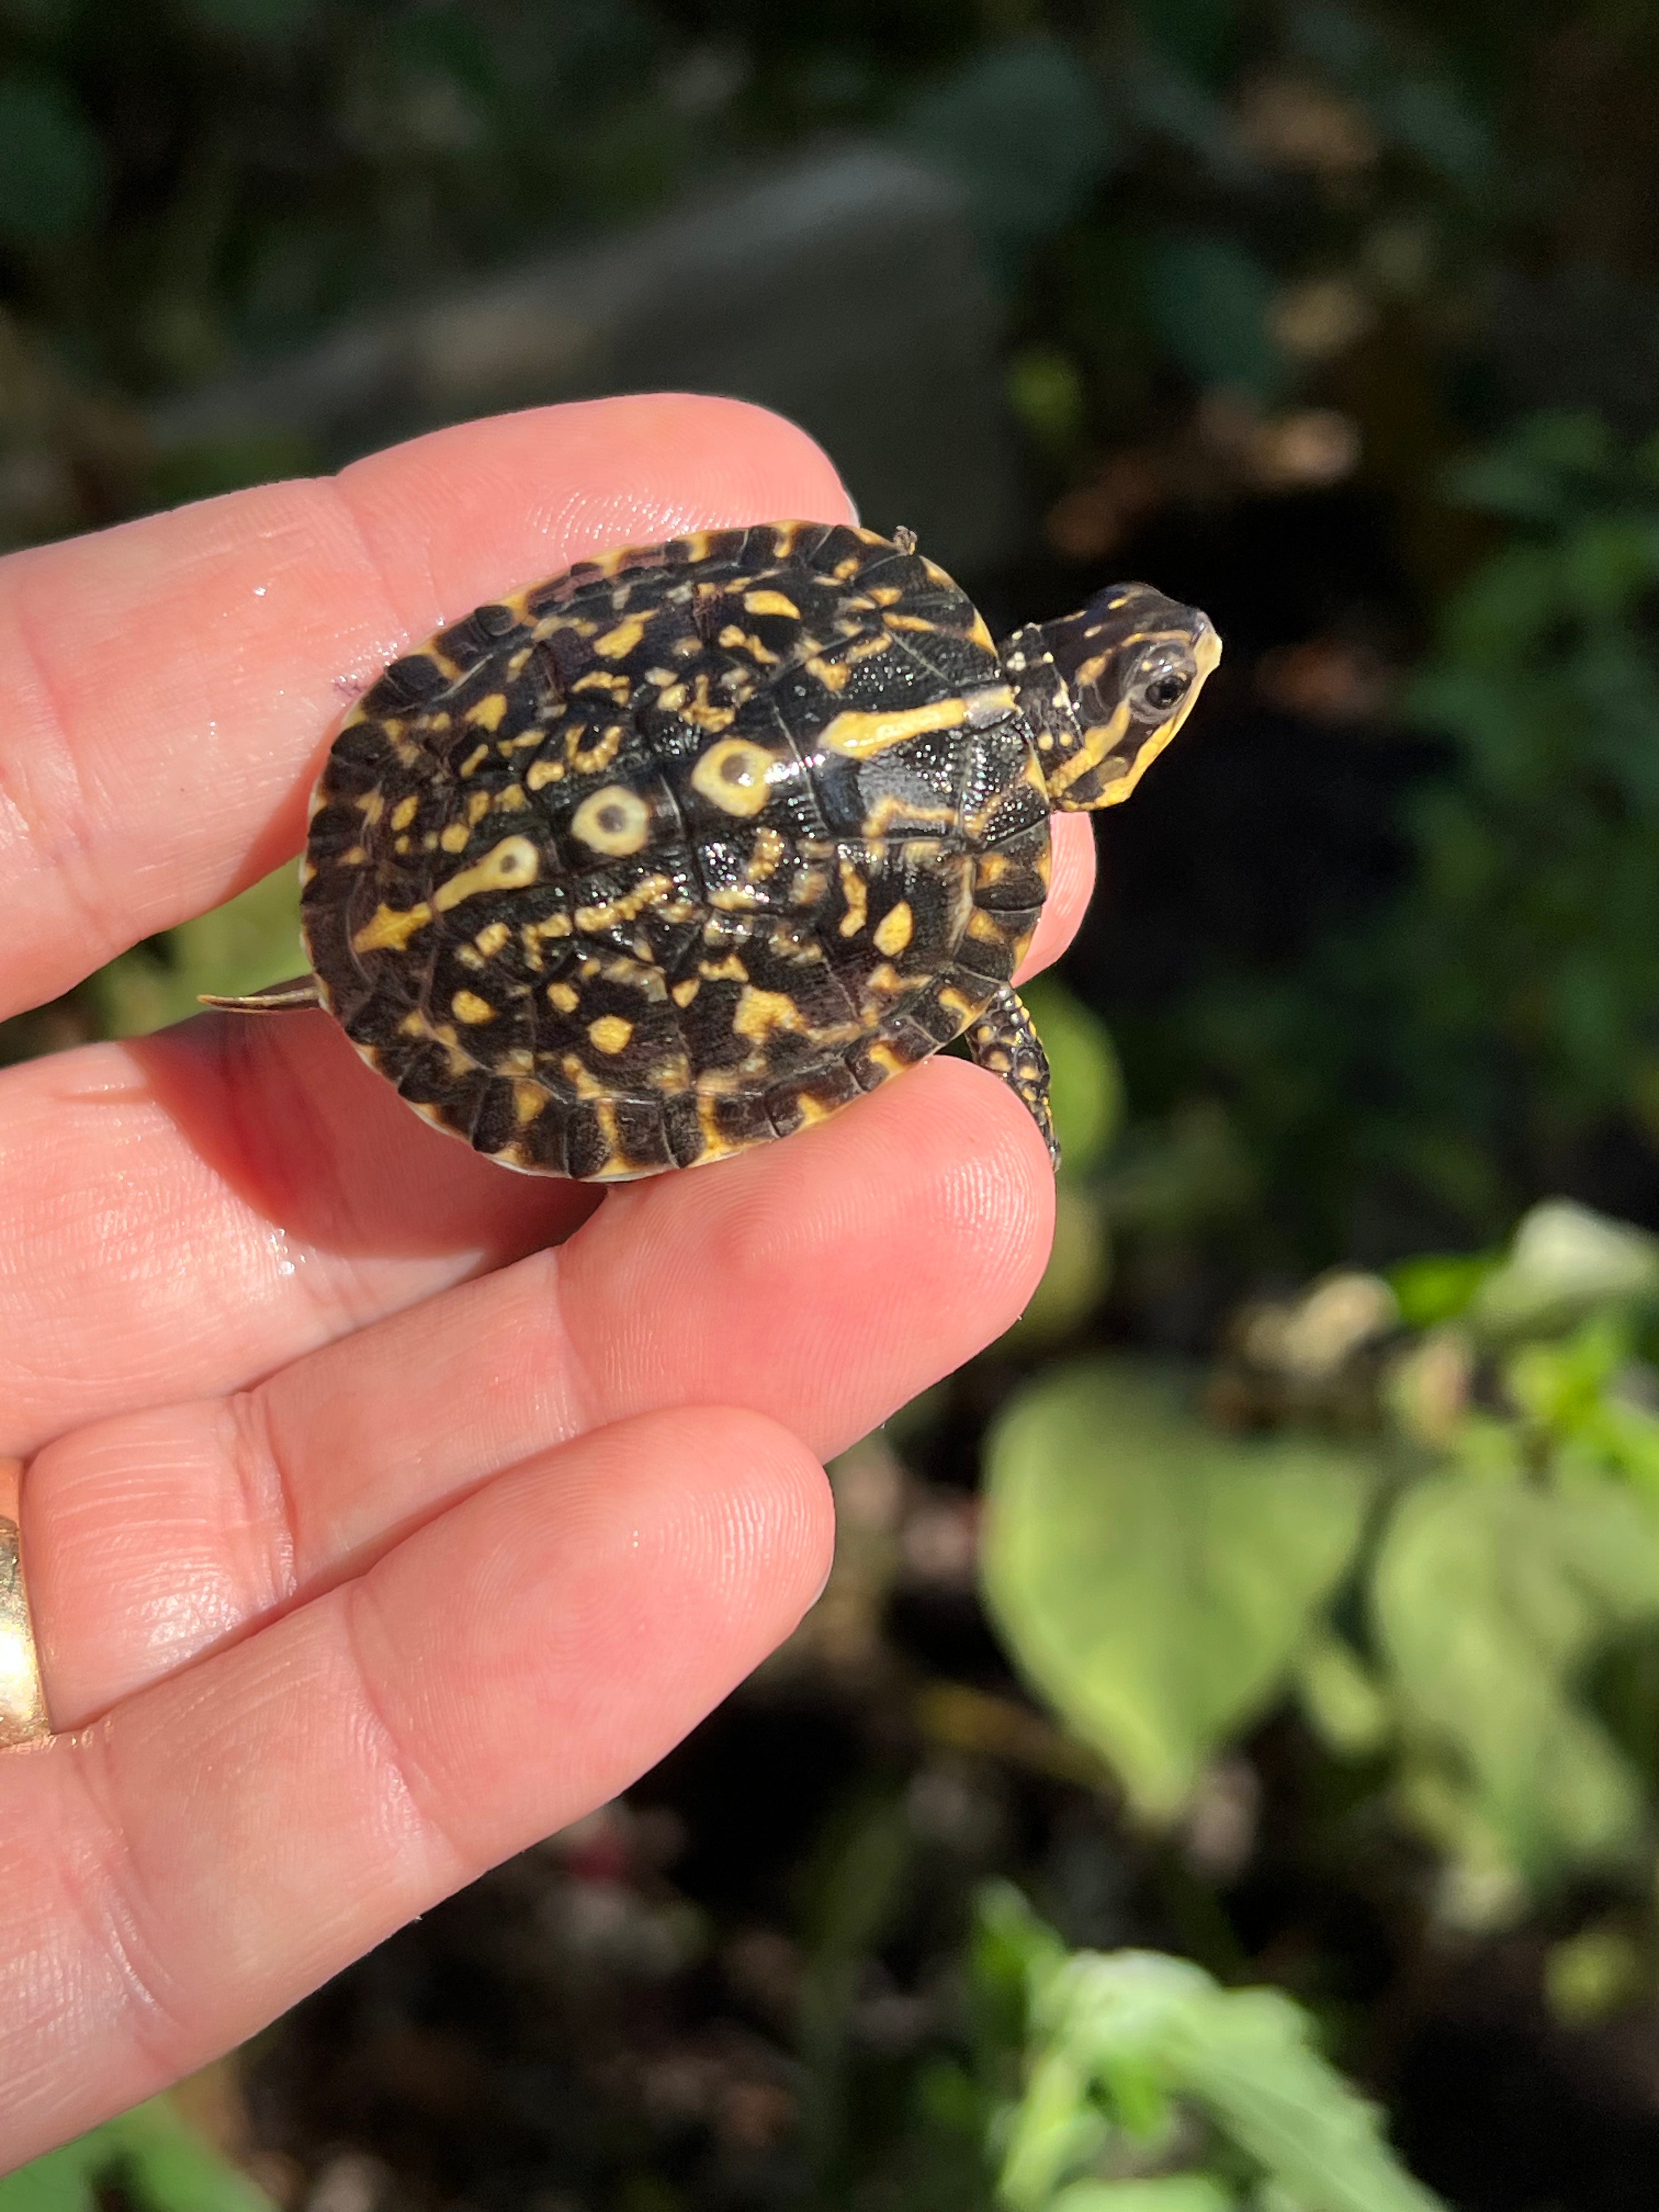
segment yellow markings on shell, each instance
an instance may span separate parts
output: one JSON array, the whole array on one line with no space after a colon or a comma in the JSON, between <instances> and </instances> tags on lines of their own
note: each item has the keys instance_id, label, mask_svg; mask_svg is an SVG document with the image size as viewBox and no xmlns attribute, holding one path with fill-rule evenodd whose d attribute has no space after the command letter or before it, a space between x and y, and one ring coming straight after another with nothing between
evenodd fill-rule
<instances>
[{"instance_id":1,"label":"yellow markings on shell","mask_svg":"<svg viewBox=\"0 0 1659 2212\"><path fill-rule=\"evenodd\" d=\"M726 1135L720 1127L715 1097L700 1090L697 1103L699 1126L704 1146L698 1160L703 1162L728 1157L744 1147Z\"/></svg>"},{"instance_id":2,"label":"yellow markings on shell","mask_svg":"<svg viewBox=\"0 0 1659 2212\"><path fill-rule=\"evenodd\" d=\"M736 624L728 624L718 634L717 643L727 651L744 651L758 663L775 664L779 657L765 647L758 638Z\"/></svg>"},{"instance_id":3,"label":"yellow markings on shell","mask_svg":"<svg viewBox=\"0 0 1659 2212\"><path fill-rule=\"evenodd\" d=\"M624 704L632 696L632 687L628 678L617 672L604 671L592 671L577 679L570 687L572 693L588 691L603 691Z\"/></svg>"},{"instance_id":4,"label":"yellow markings on shell","mask_svg":"<svg viewBox=\"0 0 1659 2212\"><path fill-rule=\"evenodd\" d=\"M356 933L352 940L354 951L362 953L386 951L402 951L411 936L432 921L434 908L423 902L410 909L398 911L383 904L369 922Z\"/></svg>"},{"instance_id":5,"label":"yellow markings on shell","mask_svg":"<svg viewBox=\"0 0 1659 2212\"><path fill-rule=\"evenodd\" d=\"M752 817L763 810L771 797L768 777L775 764L775 757L761 745L745 738L730 738L714 744L698 761L690 778L694 789L723 811L736 817Z\"/></svg>"},{"instance_id":6,"label":"yellow markings on shell","mask_svg":"<svg viewBox=\"0 0 1659 2212\"><path fill-rule=\"evenodd\" d=\"M623 724L611 723L603 726L596 736L584 742L584 728L580 725L567 736L567 755L569 765L580 774L596 774L610 767L619 751L625 732Z\"/></svg>"},{"instance_id":7,"label":"yellow markings on shell","mask_svg":"<svg viewBox=\"0 0 1659 2212\"><path fill-rule=\"evenodd\" d=\"M909 1064L886 1041L876 1039L868 1045L864 1056L866 1062L880 1070L883 1076L888 1078L903 1073Z\"/></svg>"},{"instance_id":8,"label":"yellow markings on shell","mask_svg":"<svg viewBox=\"0 0 1659 2212\"><path fill-rule=\"evenodd\" d=\"M602 658L615 659L623 658L635 650L644 635L645 623L640 617L629 617L594 641L594 651Z\"/></svg>"},{"instance_id":9,"label":"yellow markings on shell","mask_svg":"<svg viewBox=\"0 0 1659 2212\"><path fill-rule=\"evenodd\" d=\"M532 763L526 775L526 784L530 791L536 792L550 783L562 779L566 772L564 762L546 758L543 758Z\"/></svg>"},{"instance_id":10,"label":"yellow markings on shell","mask_svg":"<svg viewBox=\"0 0 1659 2212\"><path fill-rule=\"evenodd\" d=\"M437 888L433 896L432 908L440 912L447 911L471 896L495 891L516 890L534 884L539 872L539 857L536 846L528 837L515 835L501 842L471 866L459 872Z\"/></svg>"},{"instance_id":11,"label":"yellow markings on shell","mask_svg":"<svg viewBox=\"0 0 1659 2212\"><path fill-rule=\"evenodd\" d=\"M598 1100L605 1097L605 1087L593 1075L579 1056L574 1054L562 1055L560 1064L562 1071L576 1092L578 1097L586 1100Z\"/></svg>"},{"instance_id":12,"label":"yellow markings on shell","mask_svg":"<svg viewBox=\"0 0 1659 2212\"><path fill-rule=\"evenodd\" d=\"M921 807L914 805L899 793L884 793L867 812L864 823L865 836L878 842L896 828L914 836L927 829L949 830L956 817L949 806Z\"/></svg>"},{"instance_id":13,"label":"yellow markings on shell","mask_svg":"<svg viewBox=\"0 0 1659 2212\"><path fill-rule=\"evenodd\" d=\"M589 1025L588 1036L597 1049L610 1056L624 1051L631 1040L634 1033L634 1024L618 1015L610 1014L599 1018Z\"/></svg>"},{"instance_id":14,"label":"yellow markings on shell","mask_svg":"<svg viewBox=\"0 0 1659 2212\"><path fill-rule=\"evenodd\" d=\"M753 1042L763 1042L779 1030L803 1030L807 1025L797 1005L787 994L767 991L746 983L733 1011L732 1025L737 1034Z\"/></svg>"},{"instance_id":15,"label":"yellow markings on shell","mask_svg":"<svg viewBox=\"0 0 1659 2212\"><path fill-rule=\"evenodd\" d=\"M763 881L775 874L787 849L786 842L777 830L763 825L755 835L747 865L747 872L751 880Z\"/></svg>"},{"instance_id":16,"label":"yellow markings on shell","mask_svg":"<svg viewBox=\"0 0 1659 2212\"><path fill-rule=\"evenodd\" d=\"M471 838L471 827L466 822L457 822L447 824L440 835L440 843L443 850L453 854L464 850Z\"/></svg>"},{"instance_id":17,"label":"yellow markings on shell","mask_svg":"<svg viewBox=\"0 0 1659 2212\"><path fill-rule=\"evenodd\" d=\"M673 890L672 878L659 873L645 878L627 892L608 901L577 908L574 918L579 931L591 933L608 929L636 918L641 912L665 904L665 895Z\"/></svg>"},{"instance_id":18,"label":"yellow markings on shell","mask_svg":"<svg viewBox=\"0 0 1659 2212\"><path fill-rule=\"evenodd\" d=\"M696 996L701 988L701 979L694 976L674 985L671 994L675 1004L683 1008L689 1006Z\"/></svg>"},{"instance_id":19,"label":"yellow markings on shell","mask_svg":"<svg viewBox=\"0 0 1659 2212\"><path fill-rule=\"evenodd\" d=\"M973 623L967 635L973 642L991 652L995 653L995 643L981 614L975 609Z\"/></svg>"},{"instance_id":20,"label":"yellow markings on shell","mask_svg":"<svg viewBox=\"0 0 1659 2212\"><path fill-rule=\"evenodd\" d=\"M458 773L463 778L471 775L489 757L490 750L489 743L480 743L459 766Z\"/></svg>"},{"instance_id":21,"label":"yellow markings on shell","mask_svg":"<svg viewBox=\"0 0 1659 2212\"><path fill-rule=\"evenodd\" d=\"M469 990L463 990L455 994L451 1001L451 1011L459 1021L475 1025L495 1018L495 1010L489 1001Z\"/></svg>"},{"instance_id":22,"label":"yellow markings on shell","mask_svg":"<svg viewBox=\"0 0 1659 2212\"><path fill-rule=\"evenodd\" d=\"M904 595L902 587L888 585L878 585L870 586L869 596L876 605L884 607L894 605Z\"/></svg>"},{"instance_id":23,"label":"yellow markings on shell","mask_svg":"<svg viewBox=\"0 0 1659 2212\"><path fill-rule=\"evenodd\" d=\"M873 757L895 744L928 732L961 726L968 714L968 702L958 696L908 709L886 712L842 711L825 727L817 742L827 750L859 761Z\"/></svg>"},{"instance_id":24,"label":"yellow markings on shell","mask_svg":"<svg viewBox=\"0 0 1659 2212\"><path fill-rule=\"evenodd\" d=\"M367 823L372 827L379 823L384 808L384 797L379 788L374 788L359 797L355 803L365 817Z\"/></svg>"},{"instance_id":25,"label":"yellow markings on shell","mask_svg":"<svg viewBox=\"0 0 1659 2212\"><path fill-rule=\"evenodd\" d=\"M830 691L838 692L844 689L851 672L851 664L849 660L830 661L821 656L815 656L806 661L805 665L808 672Z\"/></svg>"},{"instance_id":26,"label":"yellow markings on shell","mask_svg":"<svg viewBox=\"0 0 1659 2212\"><path fill-rule=\"evenodd\" d=\"M914 616L889 612L883 618L887 626L892 629L916 632L935 632L939 626L928 618Z\"/></svg>"},{"instance_id":27,"label":"yellow markings on shell","mask_svg":"<svg viewBox=\"0 0 1659 2212\"><path fill-rule=\"evenodd\" d=\"M546 987L545 996L556 1011L567 1014L575 1011L580 1003L580 994L573 988L565 982L554 982Z\"/></svg>"},{"instance_id":28,"label":"yellow markings on shell","mask_svg":"<svg viewBox=\"0 0 1659 2212\"><path fill-rule=\"evenodd\" d=\"M718 962L706 960L699 963L699 976L709 981L734 981L743 984L747 982L747 969L735 954L728 954L725 958Z\"/></svg>"},{"instance_id":29,"label":"yellow markings on shell","mask_svg":"<svg viewBox=\"0 0 1659 2212\"><path fill-rule=\"evenodd\" d=\"M505 693L496 692L481 699L466 710L465 720L493 733L497 730L507 712L507 700Z\"/></svg>"},{"instance_id":30,"label":"yellow markings on shell","mask_svg":"<svg viewBox=\"0 0 1659 2212\"><path fill-rule=\"evenodd\" d=\"M491 810L495 802L494 795L488 791L478 791L470 794L467 801L466 817L470 825L476 826Z\"/></svg>"},{"instance_id":31,"label":"yellow markings on shell","mask_svg":"<svg viewBox=\"0 0 1659 2212\"><path fill-rule=\"evenodd\" d=\"M714 733L728 727L735 718L735 707L715 703L710 699L708 678L706 673L698 673L694 681L690 701L681 704L678 710L684 719L700 729ZM684 686L675 687L683 693Z\"/></svg>"},{"instance_id":32,"label":"yellow markings on shell","mask_svg":"<svg viewBox=\"0 0 1659 2212\"><path fill-rule=\"evenodd\" d=\"M526 811L529 804L524 789L520 784L515 782L506 786L495 795L493 810L502 814Z\"/></svg>"},{"instance_id":33,"label":"yellow markings on shell","mask_svg":"<svg viewBox=\"0 0 1659 2212\"><path fill-rule=\"evenodd\" d=\"M366 863L368 857L367 850L362 844L356 844L339 856L337 865L349 867L361 866Z\"/></svg>"},{"instance_id":34,"label":"yellow markings on shell","mask_svg":"<svg viewBox=\"0 0 1659 2212\"><path fill-rule=\"evenodd\" d=\"M914 933L914 915L908 901L900 901L884 915L872 933L872 941L880 951L890 957L896 957L908 946Z\"/></svg>"},{"instance_id":35,"label":"yellow markings on shell","mask_svg":"<svg viewBox=\"0 0 1659 2212\"><path fill-rule=\"evenodd\" d=\"M627 857L640 851L649 840L652 823L651 809L638 793L621 785L611 785L591 795L576 811L571 823L572 833L592 850L610 858Z\"/></svg>"},{"instance_id":36,"label":"yellow markings on shell","mask_svg":"<svg viewBox=\"0 0 1659 2212\"><path fill-rule=\"evenodd\" d=\"M776 615L795 619L799 619L799 610L796 604L781 592L771 589L760 589L745 593L742 603L745 611L755 615Z\"/></svg>"},{"instance_id":37,"label":"yellow markings on shell","mask_svg":"<svg viewBox=\"0 0 1659 2212\"><path fill-rule=\"evenodd\" d=\"M839 926L839 933L846 937L854 936L864 927L867 918L867 885L865 878L853 862L843 858L838 865L842 891L848 910Z\"/></svg>"},{"instance_id":38,"label":"yellow markings on shell","mask_svg":"<svg viewBox=\"0 0 1659 2212\"><path fill-rule=\"evenodd\" d=\"M404 832L410 829L416 818L419 810L419 799L417 794L410 794L400 800L393 810L391 817L391 826L394 831Z\"/></svg>"},{"instance_id":39,"label":"yellow markings on shell","mask_svg":"<svg viewBox=\"0 0 1659 2212\"><path fill-rule=\"evenodd\" d=\"M548 1094L538 1084L524 1081L515 1081L513 1085L515 1115L519 1126L522 1127L535 1121L544 1109L548 1103Z\"/></svg>"},{"instance_id":40,"label":"yellow markings on shell","mask_svg":"<svg viewBox=\"0 0 1659 2212\"><path fill-rule=\"evenodd\" d=\"M507 922L498 920L489 923L477 933L474 940L477 951L487 959L493 957L503 949L509 940L512 933Z\"/></svg>"}]
</instances>

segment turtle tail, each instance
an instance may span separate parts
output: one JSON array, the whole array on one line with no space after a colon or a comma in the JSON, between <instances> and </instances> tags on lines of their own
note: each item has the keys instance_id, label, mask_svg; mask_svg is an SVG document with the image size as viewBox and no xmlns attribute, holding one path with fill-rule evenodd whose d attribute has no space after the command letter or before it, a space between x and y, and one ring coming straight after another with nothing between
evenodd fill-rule
<instances>
[{"instance_id":1,"label":"turtle tail","mask_svg":"<svg viewBox=\"0 0 1659 2212\"><path fill-rule=\"evenodd\" d=\"M322 1005L317 978L309 973L242 996L198 994L200 1004L217 1010L258 1014L289 1012Z\"/></svg>"}]
</instances>

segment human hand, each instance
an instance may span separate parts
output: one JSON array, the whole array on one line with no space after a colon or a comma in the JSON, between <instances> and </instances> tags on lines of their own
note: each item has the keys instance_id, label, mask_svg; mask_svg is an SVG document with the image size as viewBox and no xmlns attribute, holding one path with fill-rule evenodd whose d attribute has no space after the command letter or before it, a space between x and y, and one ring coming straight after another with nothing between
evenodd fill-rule
<instances>
[{"instance_id":1,"label":"human hand","mask_svg":"<svg viewBox=\"0 0 1659 2212\"><path fill-rule=\"evenodd\" d=\"M210 1014L142 1042L93 1046L0 1073L0 1455L27 1462L20 1518L52 1739L0 1755L0 2169L22 2160L208 2061L447 1893L614 1795L665 1752L789 1632L823 1582L832 1537L821 1462L1006 1327L1030 1297L1048 1248L1052 1182L1036 1127L1004 1085L963 1063L933 1060L786 1144L610 1192L510 1174L422 1124L319 1013L264 1021ZM296 850L328 726L384 661L482 601L588 553L702 525L848 512L823 455L781 420L726 402L659 397L548 410L441 432L320 481L259 489L0 563L0 667L11 697L0 738L0 1015L56 995L119 951L228 896ZM1056 884L1031 966L1054 957L1088 897L1092 846L1080 817L1056 816Z\"/></svg>"}]
</instances>

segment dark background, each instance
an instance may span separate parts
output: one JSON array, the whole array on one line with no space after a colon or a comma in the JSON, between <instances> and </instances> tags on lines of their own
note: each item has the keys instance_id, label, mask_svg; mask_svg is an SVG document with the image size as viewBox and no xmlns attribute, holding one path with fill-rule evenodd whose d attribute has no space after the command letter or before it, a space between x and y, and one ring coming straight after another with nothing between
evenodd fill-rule
<instances>
[{"instance_id":1,"label":"dark background","mask_svg":"<svg viewBox=\"0 0 1659 2212\"><path fill-rule=\"evenodd\" d=\"M1340 1825L1367 1788L1280 1711L1239 1747L1252 1809L1234 1848L1135 1834L1035 1729L972 1593L973 1493L981 1430L1016 1383L1079 1345L1224 1365L1242 1302L1343 1267L1489 1249L1546 1195L1659 1225L1659 18L1638 0L1352 0L1352 4L994 0L380 4L306 0L0 0L0 541L17 546L351 454L492 408L662 385L742 394L789 411L826 443L872 526L912 525L1000 626L1071 608L1112 577L1139 574L1211 611L1228 652L1192 728L1128 808L1102 821L1103 889L1064 974L1114 1040L1128 1111L1073 1224L1093 1255L1048 1323L958 1376L852 1478L838 1611L614 1812L484 1882L301 2009L236 2069L237 2125L279 2194L335 2212L402 2203L537 2207L931 2203L906 2166L905 2084L947 2025L965 1894L990 1866L1018 1873L1075 1942L1159 1942L1313 2002L1425 2179L1474 2208L1633 2208L1659 2193L1659 2029L1644 1981L1584 2020L1546 2002L1548 1949L1607 1902L1595 1883L1540 1896L1504 1927L1448 1936L1422 1905L1423 1839ZM0 1057L120 1029L199 982L187 933L0 1031ZM908 1806L908 1840L860 1923L836 1885ZM917 1688L944 1681L989 1701L946 1727Z\"/></svg>"}]
</instances>

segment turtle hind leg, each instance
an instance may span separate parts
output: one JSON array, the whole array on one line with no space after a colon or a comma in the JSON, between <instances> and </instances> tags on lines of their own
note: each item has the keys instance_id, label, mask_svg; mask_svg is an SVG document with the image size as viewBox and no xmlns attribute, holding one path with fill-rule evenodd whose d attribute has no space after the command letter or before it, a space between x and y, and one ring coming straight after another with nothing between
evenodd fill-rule
<instances>
[{"instance_id":1,"label":"turtle hind leg","mask_svg":"<svg viewBox=\"0 0 1659 2212\"><path fill-rule=\"evenodd\" d=\"M307 974L245 995L233 996L208 994L198 994L199 1004L217 1010L259 1014L286 1012L322 1005L319 985L314 975Z\"/></svg>"},{"instance_id":2,"label":"turtle hind leg","mask_svg":"<svg viewBox=\"0 0 1659 2212\"><path fill-rule=\"evenodd\" d=\"M1049 1100L1050 1070L1048 1059L1028 1012L1011 986L1003 985L968 1026L964 1035L969 1054L975 1064L1000 1076L1012 1088L1034 1118L1047 1146L1052 1165L1058 1170L1060 1157Z\"/></svg>"}]
</instances>

